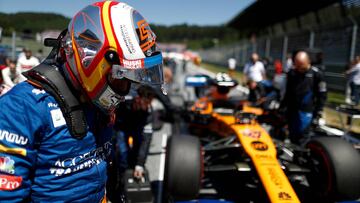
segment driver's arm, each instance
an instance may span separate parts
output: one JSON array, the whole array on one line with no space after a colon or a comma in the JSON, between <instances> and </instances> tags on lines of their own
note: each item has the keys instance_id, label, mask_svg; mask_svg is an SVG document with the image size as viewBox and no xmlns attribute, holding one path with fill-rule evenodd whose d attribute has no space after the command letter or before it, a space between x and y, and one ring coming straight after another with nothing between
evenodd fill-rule
<instances>
[{"instance_id":1,"label":"driver's arm","mask_svg":"<svg viewBox=\"0 0 360 203\"><path fill-rule=\"evenodd\" d=\"M36 154L35 146L37 142L34 138L39 138L40 134L40 130L43 122L39 113L42 112L37 105L30 101L25 100L24 98L17 95L13 95L6 94L0 98L0 155L0 196L1 202L29 202L32 181L31 178L34 173L35 168Z\"/></svg>"}]
</instances>

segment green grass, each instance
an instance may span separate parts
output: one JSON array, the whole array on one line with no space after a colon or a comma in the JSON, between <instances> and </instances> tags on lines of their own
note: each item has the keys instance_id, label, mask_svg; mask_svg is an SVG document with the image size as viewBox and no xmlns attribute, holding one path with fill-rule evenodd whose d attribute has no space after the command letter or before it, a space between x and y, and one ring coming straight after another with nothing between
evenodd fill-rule
<instances>
[{"instance_id":1,"label":"green grass","mask_svg":"<svg viewBox=\"0 0 360 203\"><path fill-rule=\"evenodd\" d=\"M328 99L327 97L327 103L336 104L336 105L341 104L343 104L345 101L345 95L344 93L334 92L333 91L329 91L327 95Z\"/></svg>"}]
</instances>

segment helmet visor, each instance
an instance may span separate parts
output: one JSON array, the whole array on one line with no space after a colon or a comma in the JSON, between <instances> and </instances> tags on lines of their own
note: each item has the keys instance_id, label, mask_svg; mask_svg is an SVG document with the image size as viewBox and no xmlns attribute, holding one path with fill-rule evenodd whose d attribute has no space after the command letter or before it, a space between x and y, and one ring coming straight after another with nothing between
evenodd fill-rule
<instances>
[{"instance_id":1,"label":"helmet visor","mask_svg":"<svg viewBox=\"0 0 360 203\"><path fill-rule=\"evenodd\" d=\"M100 11L98 7L92 6L88 6L80 12L76 14L69 26L69 30L73 35L79 57L80 60L84 68L88 68L103 45L105 40L100 19L101 19L100 15Z\"/></svg>"},{"instance_id":2,"label":"helmet visor","mask_svg":"<svg viewBox=\"0 0 360 203\"><path fill-rule=\"evenodd\" d=\"M153 56L147 57L143 59L137 60L129 60L121 59L119 64L113 64L112 69L111 75L112 79L123 79L125 78L138 83L152 86L161 85L164 83L163 69L162 64L162 57L161 52L156 52Z\"/></svg>"}]
</instances>

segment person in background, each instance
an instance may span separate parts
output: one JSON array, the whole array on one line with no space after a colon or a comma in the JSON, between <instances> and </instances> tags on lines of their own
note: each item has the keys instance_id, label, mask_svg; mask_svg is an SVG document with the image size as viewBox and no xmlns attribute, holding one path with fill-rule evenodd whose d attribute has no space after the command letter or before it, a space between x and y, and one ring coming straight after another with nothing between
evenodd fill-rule
<instances>
[{"instance_id":1,"label":"person in background","mask_svg":"<svg viewBox=\"0 0 360 203\"><path fill-rule=\"evenodd\" d=\"M257 82L259 82L265 79L266 79L266 72L264 66L264 64L259 60L259 56L257 53L253 53L251 56L250 60L245 66L243 71L244 75L243 82L247 82L249 80Z\"/></svg>"},{"instance_id":2,"label":"person in background","mask_svg":"<svg viewBox=\"0 0 360 203\"><path fill-rule=\"evenodd\" d=\"M209 88L205 93L204 91L204 96L206 96L213 103L213 107L216 108L220 107L223 108L234 108L235 104L229 101L229 94L231 90L232 89L238 85L238 81L230 77L227 73L220 72L216 74L214 78L207 78L209 79L208 86L209 84Z\"/></svg>"},{"instance_id":3,"label":"person in background","mask_svg":"<svg viewBox=\"0 0 360 203\"><path fill-rule=\"evenodd\" d=\"M169 68L173 75L174 74L176 73L176 67L177 65L174 59L169 57L165 57L167 58L164 58L164 67L167 67L168 70Z\"/></svg>"},{"instance_id":4,"label":"person in background","mask_svg":"<svg viewBox=\"0 0 360 203\"><path fill-rule=\"evenodd\" d=\"M26 47L23 47L22 50L17 57L19 58L17 59L25 57L25 53L27 49Z\"/></svg>"},{"instance_id":5,"label":"person in background","mask_svg":"<svg viewBox=\"0 0 360 203\"><path fill-rule=\"evenodd\" d=\"M237 62L235 58L229 58L228 61L228 73L231 78L232 76L233 78L234 74L236 67Z\"/></svg>"},{"instance_id":6,"label":"person in background","mask_svg":"<svg viewBox=\"0 0 360 203\"><path fill-rule=\"evenodd\" d=\"M267 80L263 80L259 82L251 81L252 80L248 81L249 93L248 100L252 106L255 106L260 107L264 109L273 109L277 107L278 107L279 101L279 95L277 89L275 89L271 81Z\"/></svg>"},{"instance_id":7,"label":"person in background","mask_svg":"<svg viewBox=\"0 0 360 203\"><path fill-rule=\"evenodd\" d=\"M286 58L286 62L284 67L284 71L282 71L286 73L289 72L293 67L293 63L292 54L290 53L288 53Z\"/></svg>"},{"instance_id":8,"label":"person in background","mask_svg":"<svg viewBox=\"0 0 360 203\"><path fill-rule=\"evenodd\" d=\"M284 96L286 88L286 75L283 71L283 67L281 61L278 59L277 58L274 62L274 66L275 72L273 79L273 85L279 92L280 100L282 100Z\"/></svg>"},{"instance_id":9,"label":"person in background","mask_svg":"<svg viewBox=\"0 0 360 203\"><path fill-rule=\"evenodd\" d=\"M135 90L135 88L131 89L130 93L125 98L125 102L120 104L116 111L116 122L114 126L113 144L115 153L116 162L115 167L108 168L112 176L116 176L108 184L108 193L115 202L119 202L122 199L126 199L124 192L125 189L124 174L127 169L133 169L133 175L137 180L141 180L144 176L145 171L145 165L152 138L153 130L157 128L158 115L152 111L151 103L155 97L164 107L166 115L164 115L169 121L173 121L173 114L177 114L177 110L168 96L163 94L162 90L158 88L154 88L146 85L142 85ZM165 84L170 84L173 79L172 70L168 67L164 66L163 69ZM116 183L112 183L115 179Z\"/></svg>"},{"instance_id":10,"label":"person in background","mask_svg":"<svg viewBox=\"0 0 360 203\"><path fill-rule=\"evenodd\" d=\"M272 58L270 57L266 57L264 58L263 58L262 62L264 66L265 70L265 71L269 69L269 66L270 68L273 62Z\"/></svg>"},{"instance_id":11,"label":"person in background","mask_svg":"<svg viewBox=\"0 0 360 203\"><path fill-rule=\"evenodd\" d=\"M38 59L32 55L32 51L28 49L25 50L25 55L18 58L17 65L17 70L22 73L23 72L27 71L40 64L39 59Z\"/></svg>"},{"instance_id":12,"label":"person in background","mask_svg":"<svg viewBox=\"0 0 360 203\"><path fill-rule=\"evenodd\" d=\"M117 160L117 168L120 180L120 182L124 173L128 168L134 169L134 177L139 179L143 176L145 165L145 163L151 140L153 130L149 119L152 99L155 97L154 92L151 87L142 86L136 91L131 91L127 97L125 103L120 104L118 109L116 110L117 120L115 124L115 149ZM120 192L124 189L123 185L119 188ZM130 138L132 142L128 142Z\"/></svg>"},{"instance_id":13,"label":"person in background","mask_svg":"<svg viewBox=\"0 0 360 203\"><path fill-rule=\"evenodd\" d=\"M360 98L360 56L356 56L356 57L352 63L352 64L349 70L346 71L347 79L350 88L350 92L352 104L357 105L359 104Z\"/></svg>"},{"instance_id":14,"label":"person in background","mask_svg":"<svg viewBox=\"0 0 360 203\"><path fill-rule=\"evenodd\" d=\"M9 61L9 57L8 59L6 52L5 54L5 49L4 51L0 51L0 71L3 67L4 68L8 65Z\"/></svg>"},{"instance_id":15,"label":"person in background","mask_svg":"<svg viewBox=\"0 0 360 203\"><path fill-rule=\"evenodd\" d=\"M5 50L1 51L0 49L0 72L5 68L8 66L9 60L7 57L6 52L5 54ZM0 84L4 83L3 82L3 79L1 73L0 75Z\"/></svg>"},{"instance_id":16,"label":"person in background","mask_svg":"<svg viewBox=\"0 0 360 203\"><path fill-rule=\"evenodd\" d=\"M318 119L320 119L327 95L327 87L322 71L311 65L310 57L306 51L299 51L295 54L294 61L294 68L289 71L287 75L287 80L285 96L281 103L280 109L285 112L288 125L290 140L294 143L300 143L307 133L312 123L317 123Z\"/></svg>"},{"instance_id":17,"label":"person in background","mask_svg":"<svg viewBox=\"0 0 360 203\"><path fill-rule=\"evenodd\" d=\"M16 68L16 62L12 60L10 60L9 65L5 68L1 70L1 74L3 79L3 84L10 88L19 83L26 80L26 79Z\"/></svg>"}]
</instances>

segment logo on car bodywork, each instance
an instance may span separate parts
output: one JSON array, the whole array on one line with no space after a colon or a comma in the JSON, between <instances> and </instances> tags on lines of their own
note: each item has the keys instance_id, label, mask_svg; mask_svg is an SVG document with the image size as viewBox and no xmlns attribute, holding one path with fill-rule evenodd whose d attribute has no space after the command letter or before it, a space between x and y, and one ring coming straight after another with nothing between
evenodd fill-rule
<instances>
[{"instance_id":1,"label":"logo on car bodywork","mask_svg":"<svg viewBox=\"0 0 360 203\"><path fill-rule=\"evenodd\" d=\"M264 151L268 150L268 146L267 144L260 141L253 141L251 144L252 147L256 150L260 151Z\"/></svg>"},{"instance_id":2,"label":"logo on car bodywork","mask_svg":"<svg viewBox=\"0 0 360 203\"><path fill-rule=\"evenodd\" d=\"M272 182L277 186L280 188L284 187L283 186L283 182L282 182L280 177L276 172L276 170L272 167L268 167L267 170L268 173Z\"/></svg>"},{"instance_id":3,"label":"logo on car bodywork","mask_svg":"<svg viewBox=\"0 0 360 203\"><path fill-rule=\"evenodd\" d=\"M282 200L291 200L292 199L290 195L288 193L284 192L280 192L278 195L279 199Z\"/></svg>"},{"instance_id":4,"label":"logo on car bodywork","mask_svg":"<svg viewBox=\"0 0 360 203\"><path fill-rule=\"evenodd\" d=\"M256 131L250 130L246 129L248 130L243 130L241 133L245 136L256 139L259 139L261 136L261 131Z\"/></svg>"}]
</instances>

